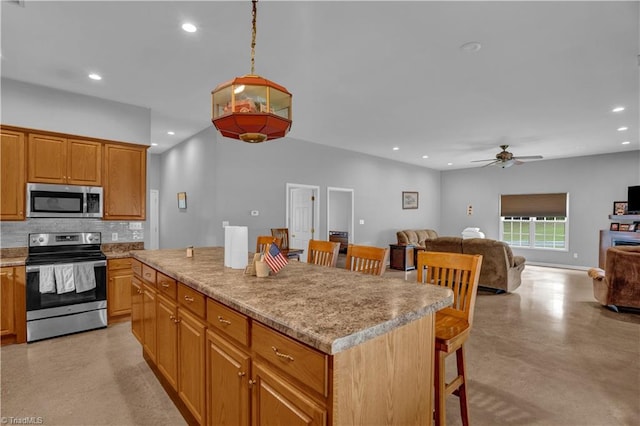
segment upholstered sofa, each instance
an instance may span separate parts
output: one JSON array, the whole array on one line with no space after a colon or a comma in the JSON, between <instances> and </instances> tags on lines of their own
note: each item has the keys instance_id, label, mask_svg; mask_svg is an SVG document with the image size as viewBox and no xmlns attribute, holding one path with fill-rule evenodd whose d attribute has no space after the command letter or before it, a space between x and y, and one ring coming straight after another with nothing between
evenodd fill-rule
<instances>
[{"instance_id":1,"label":"upholstered sofa","mask_svg":"<svg viewBox=\"0 0 640 426\"><path fill-rule=\"evenodd\" d=\"M431 230L420 230L412 231L407 230L397 232L398 244L410 244L427 251L448 252L470 254L482 254L483 258L478 286L494 289L498 292L511 292L521 285L521 273L525 266L525 258L521 256L514 256L508 244L496 240L481 238L466 238L446 236L438 237L436 232ZM430 234L424 231L431 231Z\"/></svg>"},{"instance_id":2,"label":"upholstered sofa","mask_svg":"<svg viewBox=\"0 0 640 426\"><path fill-rule=\"evenodd\" d=\"M608 306L617 312L619 307L623 307L640 308L640 246L615 246L607 248L605 259L605 269L593 268L588 271L589 276L593 279L593 290L595 299L602 305Z\"/></svg>"},{"instance_id":3,"label":"upholstered sofa","mask_svg":"<svg viewBox=\"0 0 640 426\"><path fill-rule=\"evenodd\" d=\"M436 231L431 229L422 229L418 230L407 230L397 231L397 243L400 245L412 245L419 248L425 248L425 240L430 240L438 238L438 235Z\"/></svg>"}]
</instances>

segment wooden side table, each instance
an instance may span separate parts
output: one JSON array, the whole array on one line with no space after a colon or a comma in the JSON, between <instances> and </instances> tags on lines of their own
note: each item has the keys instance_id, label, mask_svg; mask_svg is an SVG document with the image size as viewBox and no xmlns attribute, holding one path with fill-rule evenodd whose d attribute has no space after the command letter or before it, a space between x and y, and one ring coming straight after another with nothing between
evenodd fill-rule
<instances>
[{"instance_id":1,"label":"wooden side table","mask_svg":"<svg viewBox=\"0 0 640 426\"><path fill-rule=\"evenodd\" d=\"M407 271L415 269L414 245L404 245L390 244L390 268L400 270Z\"/></svg>"}]
</instances>

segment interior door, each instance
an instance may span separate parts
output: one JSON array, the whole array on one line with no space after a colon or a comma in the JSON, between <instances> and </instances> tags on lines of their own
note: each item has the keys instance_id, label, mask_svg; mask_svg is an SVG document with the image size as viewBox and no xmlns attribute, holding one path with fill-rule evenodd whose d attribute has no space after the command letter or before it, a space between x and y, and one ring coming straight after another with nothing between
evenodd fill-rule
<instances>
[{"instance_id":1,"label":"interior door","mask_svg":"<svg viewBox=\"0 0 640 426\"><path fill-rule=\"evenodd\" d=\"M288 190L289 206L289 215L288 219L289 237L289 248L298 248L306 250L301 256L300 260L306 262L306 251L309 240L314 238L315 234L315 224L317 220L316 204L318 189L317 187L293 186Z\"/></svg>"}]
</instances>

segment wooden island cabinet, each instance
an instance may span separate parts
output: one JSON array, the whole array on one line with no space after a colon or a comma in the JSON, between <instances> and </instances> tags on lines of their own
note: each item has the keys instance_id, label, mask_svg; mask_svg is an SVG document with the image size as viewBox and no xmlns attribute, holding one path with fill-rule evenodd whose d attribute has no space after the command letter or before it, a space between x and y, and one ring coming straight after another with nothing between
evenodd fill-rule
<instances>
[{"instance_id":1,"label":"wooden island cabinet","mask_svg":"<svg viewBox=\"0 0 640 426\"><path fill-rule=\"evenodd\" d=\"M143 302L132 301L132 331L143 343L143 356L189 423L205 425L307 425L432 424L434 313L452 303L452 294L448 289L355 273L338 268L327 268L294 261L274 276L259 278L223 266L223 248L199 248L193 258L185 258L183 250L133 251L132 296L142 294ZM372 306L364 307L356 294L364 292ZM143 299L152 286L155 300ZM147 343L155 341L155 351L149 350Z\"/></svg>"}]
</instances>

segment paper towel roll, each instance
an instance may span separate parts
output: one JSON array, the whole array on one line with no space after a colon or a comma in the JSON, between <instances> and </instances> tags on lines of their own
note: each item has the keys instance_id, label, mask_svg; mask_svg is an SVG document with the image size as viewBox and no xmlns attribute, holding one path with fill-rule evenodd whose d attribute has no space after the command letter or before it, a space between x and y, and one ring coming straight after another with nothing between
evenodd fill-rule
<instances>
[{"instance_id":1,"label":"paper towel roll","mask_svg":"<svg viewBox=\"0 0 640 426\"><path fill-rule=\"evenodd\" d=\"M248 263L248 228L245 226L225 226L224 262L225 267L230 267L234 269L244 269Z\"/></svg>"}]
</instances>

